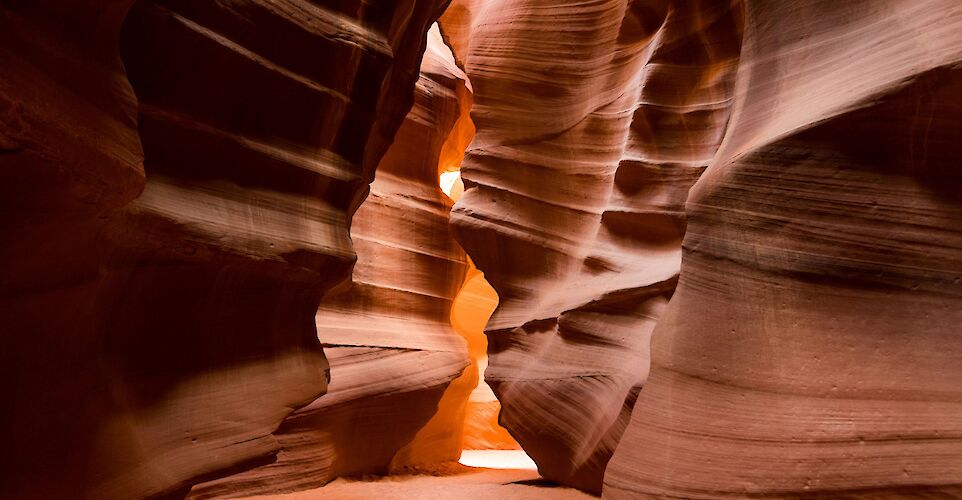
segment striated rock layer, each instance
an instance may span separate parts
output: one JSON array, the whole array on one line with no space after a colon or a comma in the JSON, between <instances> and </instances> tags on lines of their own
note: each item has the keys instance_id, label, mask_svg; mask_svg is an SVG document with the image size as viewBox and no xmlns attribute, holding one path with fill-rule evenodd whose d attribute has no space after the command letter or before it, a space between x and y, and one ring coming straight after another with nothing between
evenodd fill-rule
<instances>
[{"instance_id":1,"label":"striated rock layer","mask_svg":"<svg viewBox=\"0 0 962 500\"><path fill-rule=\"evenodd\" d=\"M742 14L737 3L722 1L677 2L486 0L455 0L442 18L442 26L474 86L476 135L462 169L466 190L451 219L460 242L499 295L501 303L487 327L490 362L485 377L503 405L500 420L536 462L543 477L594 492L601 490L603 473L647 375L649 335L672 293L679 269L686 193L717 149L728 119L732 84L740 47Z\"/></svg>"},{"instance_id":2,"label":"striated rock layer","mask_svg":"<svg viewBox=\"0 0 962 500\"><path fill-rule=\"evenodd\" d=\"M323 292L348 277L355 258L347 230L376 167L410 105L427 27L440 14L441 1L346 3L342 2L157 0L130 2L7 2L0 6L0 215L6 235L0 274L0 319L6 333L0 363L6 404L0 422L8 434L0 490L2 498L131 498L183 496L192 483L273 458L279 445L271 433L291 410L316 398L325 389L327 367L312 319Z\"/></svg>"},{"instance_id":3,"label":"striated rock layer","mask_svg":"<svg viewBox=\"0 0 962 500\"><path fill-rule=\"evenodd\" d=\"M886 0L782 2L748 0L744 44L732 118L722 149L690 194L681 278L676 294L653 335L651 375L605 478L605 497L615 499L645 496L701 498L814 495L853 498L962 493L962 344L959 327L962 322L962 149L962 5L952 0Z\"/></svg>"},{"instance_id":4,"label":"striated rock layer","mask_svg":"<svg viewBox=\"0 0 962 500\"><path fill-rule=\"evenodd\" d=\"M470 103L469 87L435 27L430 34L415 92L415 102L377 170L370 194L355 215L351 234L358 257L351 286L324 299L316 315L318 335L331 366L329 393L289 416L276 433L282 449L275 463L194 488L192 497L239 496L316 488L342 475L384 473L393 467L458 457L465 402L476 379L473 369L466 370L469 361L465 340L452 328L449 318L452 301L463 283L467 267L465 255L447 230L451 202L438 186L439 165L458 160L447 157L466 146L460 127L471 125L465 114ZM462 144L448 145L449 138Z\"/></svg>"}]
</instances>

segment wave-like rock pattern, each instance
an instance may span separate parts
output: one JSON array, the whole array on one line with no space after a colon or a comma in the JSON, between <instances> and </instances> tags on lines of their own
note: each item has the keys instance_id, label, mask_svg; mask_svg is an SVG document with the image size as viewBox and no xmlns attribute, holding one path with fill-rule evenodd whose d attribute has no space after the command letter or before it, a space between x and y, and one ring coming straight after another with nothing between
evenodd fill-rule
<instances>
[{"instance_id":1,"label":"wave-like rock pattern","mask_svg":"<svg viewBox=\"0 0 962 500\"><path fill-rule=\"evenodd\" d=\"M962 349L959 326L962 322L962 152L962 5L952 0L885 0L785 2L747 1L746 30L731 123L719 154L691 192L681 277L675 296L653 335L651 375L605 477L605 498L670 497L674 498L819 497L871 498L896 497L955 498L962 493Z\"/></svg>"},{"instance_id":2,"label":"wave-like rock pattern","mask_svg":"<svg viewBox=\"0 0 962 500\"><path fill-rule=\"evenodd\" d=\"M447 229L452 201L443 194L438 185L439 164L450 161L442 154L462 150L467 144L448 145L449 137L458 141L460 128L469 123L466 114L470 96L464 77L436 28L431 31L415 91L415 103L380 164L370 194L354 216L351 234L358 257L351 286L324 299L316 315L317 332L331 366L328 393L288 417L275 434L283 448L275 463L194 488L192 497L232 497L316 488L342 475L380 473L414 463L458 459L466 399L476 380L463 338L454 330L449 319L453 299L462 285L467 269L466 256ZM464 373L466 379L452 385Z\"/></svg>"},{"instance_id":3,"label":"wave-like rock pattern","mask_svg":"<svg viewBox=\"0 0 962 500\"><path fill-rule=\"evenodd\" d=\"M313 319L323 292L348 278L355 257L348 234L352 214L366 194L373 173L410 106L427 28L440 13L440 0L370 2L141 0L137 2L5 2L0 9L0 134L4 244L0 283L4 331L2 427L11 437L5 448L0 495L6 498L134 498L183 496L194 482L272 459L279 447L271 433L295 407L311 402L325 389L327 364L318 343Z\"/></svg>"},{"instance_id":4,"label":"wave-like rock pattern","mask_svg":"<svg viewBox=\"0 0 962 500\"><path fill-rule=\"evenodd\" d=\"M740 48L742 13L738 2L716 1L677 2L485 0L455 0L442 18L442 27L476 90L472 115L478 130L462 169L466 190L451 218L460 242L500 296L500 304L487 327L490 361L485 377L502 403L501 421L536 462L543 477L591 491L600 492L604 469L628 421L631 409L647 375L649 335L674 288L680 264L686 194L718 148L728 119L733 81Z\"/></svg>"}]
</instances>

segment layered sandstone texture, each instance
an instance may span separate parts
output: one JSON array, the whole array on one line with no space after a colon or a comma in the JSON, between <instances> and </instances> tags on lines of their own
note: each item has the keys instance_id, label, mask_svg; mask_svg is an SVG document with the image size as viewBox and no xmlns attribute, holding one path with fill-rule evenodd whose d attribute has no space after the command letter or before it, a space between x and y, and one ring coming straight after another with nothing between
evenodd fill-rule
<instances>
[{"instance_id":1,"label":"layered sandstone texture","mask_svg":"<svg viewBox=\"0 0 962 500\"><path fill-rule=\"evenodd\" d=\"M723 1L676 2L487 0L455 0L442 18L442 28L475 88L472 117L478 129L462 168L466 192L453 211L452 222L460 242L501 298L499 306L487 327L489 362L485 377L503 405L501 421L535 461L543 477L594 492L601 491L603 473L647 375L649 335L667 303L678 277L685 220L683 208L687 192L715 153L729 117L733 81L740 48L742 14L738 5Z\"/></svg>"},{"instance_id":2,"label":"layered sandstone texture","mask_svg":"<svg viewBox=\"0 0 962 500\"><path fill-rule=\"evenodd\" d=\"M192 483L271 459L280 447L271 433L293 408L309 403L325 390L327 365L319 345L313 319L323 293L348 277L355 257L347 230L377 165L410 107L427 28L440 13L441 1L382 2L232 1L51 2L5 2L0 8L0 212L5 233L0 278L0 316L5 332L0 364L6 404L0 418L7 435L0 492L3 498L131 498L184 496Z\"/></svg>"},{"instance_id":3,"label":"layered sandstone texture","mask_svg":"<svg viewBox=\"0 0 962 500\"><path fill-rule=\"evenodd\" d=\"M468 136L459 128L471 125L467 115L471 91L436 27L430 33L415 92L415 102L380 164L369 196L354 216L351 235L358 258L350 286L325 298L316 314L318 336L331 366L328 393L288 417L276 433L282 449L275 463L194 488L192 497L231 497L315 488L343 475L382 473L407 465L458 459L465 404L476 379L464 338L453 329L449 318L453 300L461 287L467 271L466 257L447 229L452 201L441 190L438 183L440 165L461 160L446 155L465 149Z\"/></svg>"},{"instance_id":4,"label":"layered sandstone texture","mask_svg":"<svg viewBox=\"0 0 962 500\"><path fill-rule=\"evenodd\" d=\"M885 0L782 2L747 0L744 43L731 121L721 150L691 192L680 284L653 335L651 375L605 477L605 498L672 497L696 498L793 497L809 494L835 498L956 497L962 493L962 224L962 5L952 0Z\"/></svg>"}]
</instances>

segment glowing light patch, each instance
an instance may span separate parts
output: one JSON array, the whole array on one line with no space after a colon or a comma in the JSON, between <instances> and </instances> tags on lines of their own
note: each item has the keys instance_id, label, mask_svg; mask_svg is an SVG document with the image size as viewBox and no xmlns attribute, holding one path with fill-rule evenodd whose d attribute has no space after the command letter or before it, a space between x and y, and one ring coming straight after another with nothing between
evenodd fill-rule
<instances>
[{"instance_id":1,"label":"glowing light patch","mask_svg":"<svg viewBox=\"0 0 962 500\"><path fill-rule=\"evenodd\" d=\"M452 192L455 186L460 179L460 171L458 170L443 172L439 175L439 184L442 190L445 194L453 199Z\"/></svg>"},{"instance_id":2,"label":"glowing light patch","mask_svg":"<svg viewBox=\"0 0 962 500\"><path fill-rule=\"evenodd\" d=\"M479 468L502 469L529 470L537 470L537 466L529 456L522 450L463 450L459 461L462 465Z\"/></svg>"}]
</instances>

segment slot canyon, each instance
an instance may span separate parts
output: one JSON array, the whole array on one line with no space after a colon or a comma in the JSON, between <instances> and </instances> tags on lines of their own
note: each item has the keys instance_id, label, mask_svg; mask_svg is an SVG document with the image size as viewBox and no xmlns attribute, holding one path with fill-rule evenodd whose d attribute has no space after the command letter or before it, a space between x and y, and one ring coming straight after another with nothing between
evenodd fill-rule
<instances>
[{"instance_id":1,"label":"slot canyon","mask_svg":"<svg viewBox=\"0 0 962 500\"><path fill-rule=\"evenodd\" d=\"M408 499L881 498L962 499L962 1L943 0L0 0L0 368L2 451L0 499Z\"/></svg>"}]
</instances>

